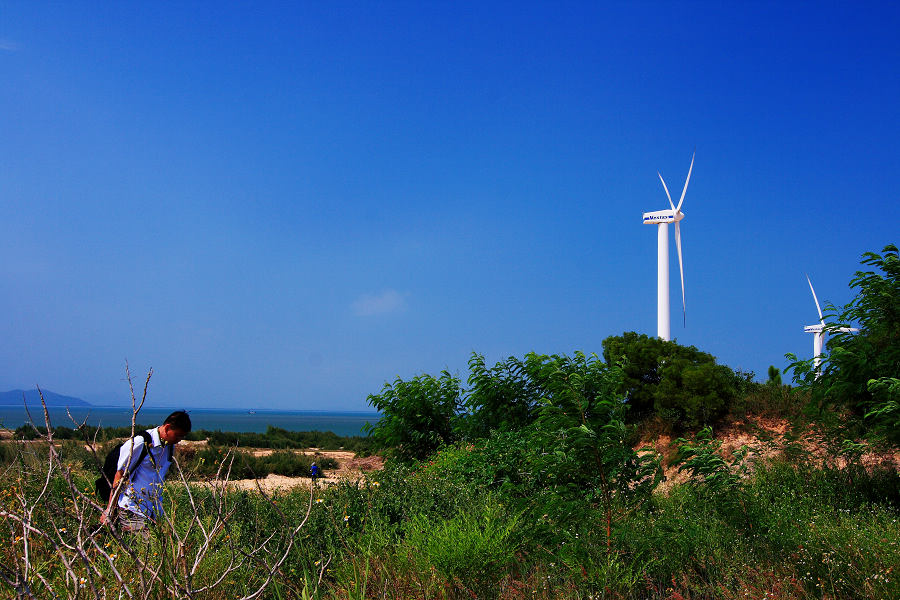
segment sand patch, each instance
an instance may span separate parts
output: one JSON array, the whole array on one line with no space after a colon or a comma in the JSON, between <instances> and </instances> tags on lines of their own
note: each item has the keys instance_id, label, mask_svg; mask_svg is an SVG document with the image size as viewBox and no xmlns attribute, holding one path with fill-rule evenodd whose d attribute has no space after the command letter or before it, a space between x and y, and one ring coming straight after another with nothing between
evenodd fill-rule
<instances>
[{"instance_id":1,"label":"sand patch","mask_svg":"<svg viewBox=\"0 0 900 600\"><path fill-rule=\"evenodd\" d=\"M357 457L355 453L348 451L324 451L314 448L294 451L299 454L327 458L331 458L337 461L338 465L337 469L325 470L322 477L317 480L316 485L321 486L333 485L341 481L359 481L365 479L370 473L383 469L384 461L380 456ZM300 487L308 490L313 481L308 477L292 477L270 474L264 478L258 479L245 479L228 481L227 486L232 489L245 490L257 490L261 488L267 494L278 492L285 492ZM266 449L257 449L252 452L258 456L265 456L271 454L274 450ZM221 482L211 481L207 485L221 485Z\"/></svg>"},{"instance_id":2,"label":"sand patch","mask_svg":"<svg viewBox=\"0 0 900 600\"><path fill-rule=\"evenodd\" d=\"M727 459L731 459L736 451L746 445L751 451L744 461L751 463L748 473L752 472L752 463L775 458L784 454L792 446L801 450L817 465L845 468L849 462L843 457L836 457L828 451L825 436L813 427L800 433L792 432L790 420L768 417L749 416L713 429L714 438L722 443L719 454ZM679 471L678 466L671 464L676 454L675 440L670 435L659 435L650 441L644 441L639 447L652 448L662 456L665 480L655 489L664 494L674 486L688 481L690 477L687 472ZM869 451L860 456L860 464L867 469L888 467L900 471L900 451ZM792 439L791 433L796 433L798 438Z\"/></svg>"}]
</instances>

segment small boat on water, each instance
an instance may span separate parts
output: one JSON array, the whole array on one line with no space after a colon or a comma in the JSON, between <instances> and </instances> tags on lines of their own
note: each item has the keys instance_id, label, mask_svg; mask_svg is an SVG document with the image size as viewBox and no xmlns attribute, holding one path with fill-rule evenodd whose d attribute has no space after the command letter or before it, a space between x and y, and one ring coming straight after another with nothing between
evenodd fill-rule
<instances>
[{"instance_id":1,"label":"small boat on water","mask_svg":"<svg viewBox=\"0 0 900 600\"><path fill-rule=\"evenodd\" d=\"M254 410L249 410L246 412L250 415L255 415L256 413L256 411Z\"/></svg>"}]
</instances>

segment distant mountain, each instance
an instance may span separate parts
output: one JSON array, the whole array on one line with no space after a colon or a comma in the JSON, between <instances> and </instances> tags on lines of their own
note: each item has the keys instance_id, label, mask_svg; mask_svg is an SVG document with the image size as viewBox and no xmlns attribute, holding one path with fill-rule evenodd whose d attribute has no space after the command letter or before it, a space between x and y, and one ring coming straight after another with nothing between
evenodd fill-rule
<instances>
[{"instance_id":1,"label":"distant mountain","mask_svg":"<svg viewBox=\"0 0 900 600\"><path fill-rule=\"evenodd\" d=\"M14 390L6 392L0 392L0 406L23 406L23 396L29 406L40 406L40 394L37 389L27 391L19 390ZM41 390L47 407L84 407L91 406L91 404L81 399L62 395L46 390Z\"/></svg>"}]
</instances>

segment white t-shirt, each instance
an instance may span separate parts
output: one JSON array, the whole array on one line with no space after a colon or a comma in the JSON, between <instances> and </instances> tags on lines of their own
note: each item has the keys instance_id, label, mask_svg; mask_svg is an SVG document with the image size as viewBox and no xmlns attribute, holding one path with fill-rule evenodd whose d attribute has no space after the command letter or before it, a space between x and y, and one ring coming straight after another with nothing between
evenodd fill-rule
<instances>
[{"instance_id":1,"label":"white t-shirt","mask_svg":"<svg viewBox=\"0 0 900 600\"><path fill-rule=\"evenodd\" d=\"M162 483L171 464L167 447L162 444L159 434L158 427L148 430L153 443L142 463L135 467L145 443L144 438L140 435L124 442L120 450L117 470L122 471L130 461L129 470L133 470L118 499L118 507L155 519L163 514L162 495Z\"/></svg>"}]
</instances>

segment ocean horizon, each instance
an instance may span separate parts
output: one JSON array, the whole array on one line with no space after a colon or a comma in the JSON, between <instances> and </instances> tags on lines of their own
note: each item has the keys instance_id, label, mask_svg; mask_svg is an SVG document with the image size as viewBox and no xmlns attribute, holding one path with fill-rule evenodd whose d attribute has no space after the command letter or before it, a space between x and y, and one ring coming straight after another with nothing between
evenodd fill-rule
<instances>
[{"instance_id":1,"label":"ocean horizon","mask_svg":"<svg viewBox=\"0 0 900 600\"><path fill-rule=\"evenodd\" d=\"M199 430L263 433L270 425L290 431L329 431L342 436L356 436L365 435L361 428L367 423L376 424L382 415L374 411L277 410L261 409L226 409L171 407L142 408L137 417L137 424L149 426L158 425L174 410L186 410L191 417L193 428ZM70 408L71 419L63 407L48 407L51 425L55 427L74 427L73 418L78 422L94 426L113 427L131 426L131 413L130 406L81 406ZM29 422L28 414L23 406L1 406L0 411L0 427L14 429ZM37 425L44 426L42 407L29 405L31 416Z\"/></svg>"}]
</instances>

